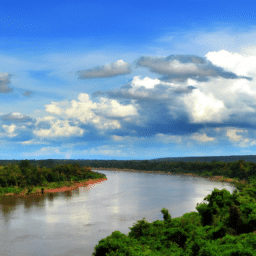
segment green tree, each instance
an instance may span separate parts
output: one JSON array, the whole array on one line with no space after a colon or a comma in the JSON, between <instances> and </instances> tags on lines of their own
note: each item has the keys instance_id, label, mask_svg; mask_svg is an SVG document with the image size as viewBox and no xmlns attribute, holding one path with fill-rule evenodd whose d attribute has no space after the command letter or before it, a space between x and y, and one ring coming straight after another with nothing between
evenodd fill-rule
<instances>
[{"instance_id":1,"label":"green tree","mask_svg":"<svg viewBox=\"0 0 256 256\"><path fill-rule=\"evenodd\" d=\"M30 162L28 161L30 160L25 159L27 160L21 160L19 164L19 167L22 171L26 168L31 168L32 166Z\"/></svg>"}]
</instances>

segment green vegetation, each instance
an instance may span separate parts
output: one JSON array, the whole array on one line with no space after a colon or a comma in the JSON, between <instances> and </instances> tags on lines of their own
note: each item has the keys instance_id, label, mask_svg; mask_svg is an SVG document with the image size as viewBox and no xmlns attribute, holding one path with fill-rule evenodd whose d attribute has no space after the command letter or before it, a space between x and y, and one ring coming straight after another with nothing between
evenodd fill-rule
<instances>
[{"instance_id":1,"label":"green vegetation","mask_svg":"<svg viewBox=\"0 0 256 256\"><path fill-rule=\"evenodd\" d=\"M147 222L144 218L136 222L127 236L117 230L107 237L99 241L94 250L93 256L104 255L114 256L115 255L122 256L144 255L155 256L159 255L191 256L195 255L206 256L215 256L224 255L228 256L249 255L247 256L256 255L256 185L255 164L241 160L233 163L224 163L218 162L207 165L203 163L179 163L179 171L192 172L202 176L220 175L226 177L232 178L237 181L246 180L245 184L233 182L237 189L232 194L224 189L221 190L215 189L211 194L204 198L205 202L198 204L196 208L197 212L193 212L187 213L180 217L172 219L167 209L162 208L163 221L157 220L152 223ZM191 167L189 171L185 171L187 167Z\"/></svg>"},{"instance_id":2,"label":"green vegetation","mask_svg":"<svg viewBox=\"0 0 256 256\"><path fill-rule=\"evenodd\" d=\"M177 161L173 162L167 161L153 161L145 160L141 161L135 160L126 161L108 160L70 160L49 159L45 160L29 160L30 166L43 168L43 167L52 169L59 165L67 165L67 164L83 166L89 166L92 168L109 168L130 169L146 171L159 171L177 173L193 173L200 176L223 176L227 178L232 178L243 179L248 180L249 177L256 175L256 163L246 161L242 159L234 162L225 162L221 161L203 162L197 161L191 162ZM5 166L8 164L19 165L18 160L0 160L0 165Z\"/></svg>"},{"instance_id":3,"label":"green vegetation","mask_svg":"<svg viewBox=\"0 0 256 256\"><path fill-rule=\"evenodd\" d=\"M76 181L85 181L91 179L95 179L106 178L106 175L98 173L91 171L91 168L85 166L81 168L78 164L72 164L58 165L51 168L42 167L38 166L33 166L29 160L21 160L18 164L12 163L6 166L0 166L0 195L8 194L9 193L18 194L27 189L27 193L31 193L35 192L39 189L44 188L44 189L57 188L65 186L71 186Z\"/></svg>"}]
</instances>

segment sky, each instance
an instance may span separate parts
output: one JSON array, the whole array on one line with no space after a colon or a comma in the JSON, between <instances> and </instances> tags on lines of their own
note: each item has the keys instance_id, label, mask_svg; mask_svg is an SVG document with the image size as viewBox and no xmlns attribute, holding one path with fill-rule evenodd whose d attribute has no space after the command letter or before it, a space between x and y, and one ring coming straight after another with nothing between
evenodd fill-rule
<instances>
[{"instance_id":1,"label":"sky","mask_svg":"<svg viewBox=\"0 0 256 256\"><path fill-rule=\"evenodd\" d=\"M254 155L256 144L256 22L253 0L237 1L202 0L144 1L139 0L119 1L109 0L63 1L16 1L10 0L1 2L0 11L0 159L65 159L140 160L167 157L244 155Z\"/></svg>"}]
</instances>

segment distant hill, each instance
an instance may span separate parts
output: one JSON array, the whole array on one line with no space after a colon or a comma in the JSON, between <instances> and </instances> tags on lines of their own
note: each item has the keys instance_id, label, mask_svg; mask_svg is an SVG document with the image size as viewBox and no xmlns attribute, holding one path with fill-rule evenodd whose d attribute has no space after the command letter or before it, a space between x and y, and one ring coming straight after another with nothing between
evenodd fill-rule
<instances>
[{"instance_id":1,"label":"distant hill","mask_svg":"<svg viewBox=\"0 0 256 256\"><path fill-rule=\"evenodd\" d=\"M231 156L216 156L198 157L171 157L154 159L150 160L152 161L171 161L176 162L180 161L187 162L197 162L195 161L204 162L209 162L207 163L216 162L220 162L218 161L227 162L234 162L240 160L244 160L247 162L252 162L256 163L256 156L254 155L235 155Z\"/></svg>"}]
</instances>

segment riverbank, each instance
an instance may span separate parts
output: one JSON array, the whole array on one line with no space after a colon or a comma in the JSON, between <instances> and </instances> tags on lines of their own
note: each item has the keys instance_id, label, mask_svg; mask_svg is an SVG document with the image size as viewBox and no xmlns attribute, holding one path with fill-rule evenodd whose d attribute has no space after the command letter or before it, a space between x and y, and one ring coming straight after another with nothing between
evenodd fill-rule
<instances>
[{"instance_id":1,"label":"riverbank","mask_svg":"<svg viewBox=\"0 0 256 256\"><path fill-rule=\"evenodd\" d=\"M3 198L8 197L22 198L26 197L41 196L46 194L63 192L75 190L79 188L80 187L86 187L89 189L94 186L94 185L102 182L105 180L107 180L107 178L102 178L98 179L92 179L84 181L74 182L70 182L70 185L56 188L48 188L44 186L39 186L34 188L33 191L35 190L36 192L28 194L28 189L24 189L21 193L18 194L10 193L0 196ZM42 193L41 188L44 188L44 193Z\"/></svg>"},{"instance_id":2,"label":"riverbank","mask_svg":"<svg viewBox=\"0 0 256 256\"><path fill-rule=\"evenodd\" d=\"M212 181L221 182L226 182L231 183L235 185L237 183L244 184L247 182L244 180L238 181L240 180L230 178L226 178L222 176L211 176L207 177L198 175L193 173L177 173L158 171L148 171L129 169L111 168L93 168L93 170L101 170L118 171L137 172L150 173L159 174L174 175L178 175L194 177L199 177L207 179Z\"/></svg>"}]
</instances>

